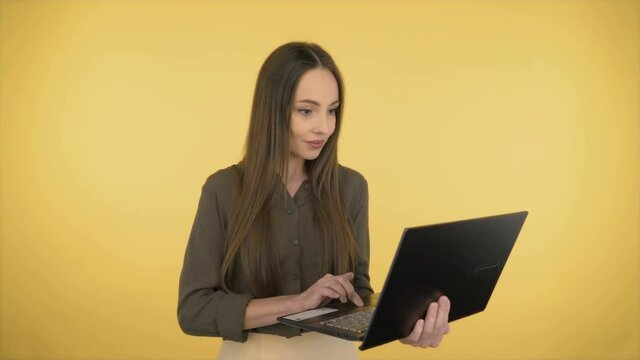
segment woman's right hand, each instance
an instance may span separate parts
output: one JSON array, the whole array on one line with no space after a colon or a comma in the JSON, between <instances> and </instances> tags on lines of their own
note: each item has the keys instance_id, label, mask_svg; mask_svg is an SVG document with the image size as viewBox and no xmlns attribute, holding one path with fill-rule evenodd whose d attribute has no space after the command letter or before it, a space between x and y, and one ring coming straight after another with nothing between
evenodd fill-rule
<instances>
[{"instance_id":1,"label":"woman's right hand","mask_svg":"<svg viewBox=\"0 0 640 360\"><path fill-rule=\"evenodd\" d=\"M341 275L326 274L306 290L297 296L296 299L300 311L304 311L326 305L330 300L339 298L342 303L346 303L350 299L356 306L363 306L363 301L356 292L351 282L354 276L353 272L349 272Z\"/></svg>"}]
</instances>

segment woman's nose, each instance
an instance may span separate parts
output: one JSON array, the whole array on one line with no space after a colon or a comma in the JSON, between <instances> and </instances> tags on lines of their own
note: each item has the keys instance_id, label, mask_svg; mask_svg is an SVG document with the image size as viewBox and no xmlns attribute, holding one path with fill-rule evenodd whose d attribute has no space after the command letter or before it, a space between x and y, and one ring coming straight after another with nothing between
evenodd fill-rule
<instances>
[{"instance_id":1,"label":"woman's nose","mask_svg":"<svg viewBox=\"0 0 640 360\"><path fill-rule=\"evenodd\" d=\"M333 121L335 121L332 115L328 114L327 115L321 116L316 124L316 130L318 133L327 134L331 132L332 124Z\"/></svg>"}]
</instances>

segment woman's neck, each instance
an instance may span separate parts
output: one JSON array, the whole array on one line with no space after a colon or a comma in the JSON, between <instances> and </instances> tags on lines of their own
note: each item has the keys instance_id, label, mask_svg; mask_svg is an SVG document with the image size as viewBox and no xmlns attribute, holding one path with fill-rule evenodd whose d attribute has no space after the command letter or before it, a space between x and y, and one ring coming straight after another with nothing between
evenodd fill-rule
<instances>
[{"instance_id":1,"label":"woman's neck","mask_svg":"<svg viewBox=\"0 0 640 360\"><path fill-rule=\"evenodd\" d=\"M287 169L286 182L286 186L289 193L291 197L295 197L294 196L302 182L307 178L306 170L304 166L305 159L299 158L290 158Z\"/></svg>"},{"instance_id":2,"label":"woman's neck","mask_svg":"<svg viewBox=\"0 0 640 360\"><path fill-rule=\"evenodd\" d=\"M287 169L287 174L286 178L287 184L292 183L297 183L301 182L307 178L306 170L304 164L305 166L305 159L301 158L290 158Z\"/></svg>"}]
</instances>

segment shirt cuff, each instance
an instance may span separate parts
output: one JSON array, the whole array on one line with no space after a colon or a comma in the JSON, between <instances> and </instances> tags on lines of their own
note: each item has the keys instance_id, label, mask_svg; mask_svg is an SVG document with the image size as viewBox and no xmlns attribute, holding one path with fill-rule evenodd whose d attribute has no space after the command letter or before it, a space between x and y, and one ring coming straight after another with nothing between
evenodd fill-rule
<instances>
[{"instance_id":1,"label":"shirt cuff","mask_svg":"<svg viewBox=\"0 0 640 360\"><path fill-rule=\"evenodd\" d=\"M248 336L249 330L244 330L244 320L247 304L254 296L250 294L227 294L222 299L219 305L217 316L216 315L218 332L224 340L229 340L239 342L245 342Z\"/></svg>"}]
</instances>

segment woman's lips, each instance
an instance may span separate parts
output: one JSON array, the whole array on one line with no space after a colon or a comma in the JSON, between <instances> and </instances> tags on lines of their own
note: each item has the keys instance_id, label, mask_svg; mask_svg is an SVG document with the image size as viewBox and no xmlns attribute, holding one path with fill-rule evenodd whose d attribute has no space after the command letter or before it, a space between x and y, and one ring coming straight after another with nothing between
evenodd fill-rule
<instances>
[{"instance_id":1,"label":"woman's lips","mask_svg":"<svg viewBox=\"0 0 640 360\"><path fill-rule=\"evenodd\" d=\"M304 141L308 144L313 148L316 149L322 148L325 142L324 140L319 140L315 141Z\"/></svg>"}]
</instances>

